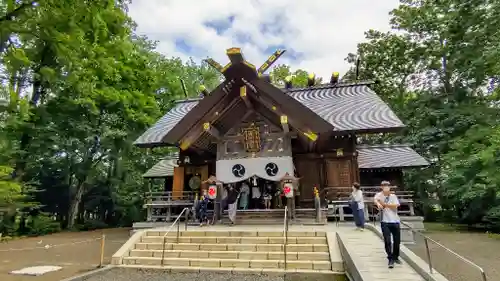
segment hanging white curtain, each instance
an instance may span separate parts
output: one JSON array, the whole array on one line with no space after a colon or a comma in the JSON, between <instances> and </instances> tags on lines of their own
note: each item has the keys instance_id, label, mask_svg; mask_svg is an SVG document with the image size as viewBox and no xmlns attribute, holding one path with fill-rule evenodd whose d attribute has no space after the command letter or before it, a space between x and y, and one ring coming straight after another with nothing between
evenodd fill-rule
<instances>
[{"instance_id":1,"label":"hanging white curtain","mask_svg":"<svg viewBox=\"0 0 500 281\"><path fill-rule=\"evenodd\" d=\"M269 157L247 158L242 159L220 160L216 162L216 178L224 183L233 183L243 181L253 176L257 176L264 179L274 181L279 181L287 173L294 176L294 169L293 158L289 156L282 157Z\"/></svg>"}]
</instances>

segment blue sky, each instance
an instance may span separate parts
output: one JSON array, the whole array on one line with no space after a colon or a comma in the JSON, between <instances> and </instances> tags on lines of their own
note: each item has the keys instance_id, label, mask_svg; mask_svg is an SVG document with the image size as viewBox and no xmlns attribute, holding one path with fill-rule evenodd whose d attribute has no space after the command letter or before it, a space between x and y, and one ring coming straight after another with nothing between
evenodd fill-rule
<instances>
[{"instance_id":1,"label":"blue sky","mask_svg":"<svg viewBox=\"0 0 500 281\"><path fill-rule=\"evenodd\" d=\"M344 60L349 52L355 52L357 43L364 42L364 32L370 29L385 31L389 30L389 12L399 4L397 0L374 1L370 0L333 1L323 0L294 1L288 0L210 0L204 1L196 0L133 0L128 12L138 25L139 33L159 42L158 51L170 57L192 58L198 62L207 57L211 57L223 65L229 60L225 55L225 49L232 47L240 47L248 61L256 65L263 63L277 48L286 49L287 53L277 62L288 64L294 69L300 68L326 78L334 71L345 72L349 66Z\"/></svg>"}]
</instances>

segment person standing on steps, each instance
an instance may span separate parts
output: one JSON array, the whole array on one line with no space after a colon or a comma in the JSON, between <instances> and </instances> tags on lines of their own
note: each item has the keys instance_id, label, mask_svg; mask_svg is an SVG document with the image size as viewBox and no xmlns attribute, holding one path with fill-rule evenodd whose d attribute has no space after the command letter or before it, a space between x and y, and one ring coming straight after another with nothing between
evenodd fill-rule
<instances>
[{"instance_id":1,"label":"person standing on steps","mask_svg":"<svg viewBox=\"0 0 500 281\"><path fill-rule=\"evenodd\" d=\"M229 187L227 196L226 200L228 208L228 216L231 222L229 223L234 226L236 219L237 207L237 203L239 195L239 191L232 185L234 184L230 184Z\"/></svg>"},{"instance_id":2,"label":"person standing on steps","mask_svg":"<svg viewBox=\"0 0 500 281\"><path fill-rule=\"evenodd\" d=\"M287 171L284 176L281 178L281 182L280 184L284 194L286 201L286 205L288 208L288 214L290 219L295 219L295 201L294 192L296 188L295 186L297 186L298 178L291 176Z\"/></svg>"},{"instance_id":3,"label":"person standing on steps","mask_svg":"<svg viewBox=\"0 0 500 281\"><path fill-rule=\"evenodd\" d=\"M251 190L251 198L252 208L255 209L260 209L260 206L261 194L259 186L258 186L256 177L254 176L251 180L252 187Z\"/></svg>"},{"instance_id":4,"label":"person standing on steps","mask_svg":"<svg viewBox=\"0 0 500 281\"><path fill-rule=\"evenodd\" d=\"M207 210L209 199L208 194L206 189L203 189L203 193L198 204L198 215L200 226L204 226L203 225L205 222L208 226Z\"/></svg>"},{"instance_id":5,"label":"person standing on steps","mask_svg":"<svg viewBox=\"0 0 500 281\"><path fill-rule=\"evenodd\" d=\"M204 184L208 184L208 191L207 195L209 199L213 201L213 216L211 220L212 224L221 219L222 210L221 209L222 205L221 198L222 183L220 181L219 182L215 176L211 175L208 179L202 182Z\"/></svg>"},{"instance_id":6,"label":"person standing on steps","mask_svg":"<svg viewBox=\"0 0 500 281\"><path fill-rule=\"evenodd\" d=\"M239 204L239 205L242 210L247 210L248 208L248 203L249 199L250 189L245 180L241 185Z\"/></svg>"},{"instance_id":7,"label":"person standing on steps","mask_svg":"<svg viewBox=\"0 0 500 281\"><path fill-rule=\"evenodd\" d=\"M269 209L271 208L272 192L272 187L270 182L266 182L263 192L264 205L265 209Z\"/></svg>"},{"instance_id":8,"label":"person standing on steps","mask_svg":"<svg viewBox=\"0 0 500 281\"><path fill-rule=\"evenodd\" d=\"M353 185L352 189L351 198L351 207L355 224L357 228L357 230L363 231L364 229L365 222L364 207L364 201L363 194L361 190L360 185L359 183L355 182Z\"/></svg>"},{"instance_id":9,"label":"person standing on steps","mask_svg":"<svg viewBox=\"0 0 500 281\"><path fill-rule=\"evenodd\" d=\"M400 219L397 212L399 205L400 207L399 201L396 195L391 193L390 184L388 181L383 181L381 184L382 191L376 194L374 198L374 202L380 211L381 213L381 227L383 235L386 254L387 252L388 264L388 268L393 268L395 263L398 264L402 264L399 259L400 249L400 240L401 236L400 229ZM392 238L392 244L391 241L391 236Z\"/></svg>"}]
</instances>

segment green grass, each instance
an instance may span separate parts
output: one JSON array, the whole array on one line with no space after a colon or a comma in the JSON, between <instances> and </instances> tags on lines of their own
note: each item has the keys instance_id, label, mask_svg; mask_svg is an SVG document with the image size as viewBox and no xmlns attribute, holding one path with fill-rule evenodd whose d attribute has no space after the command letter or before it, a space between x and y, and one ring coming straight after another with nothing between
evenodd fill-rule
<instances>
[{"instance_id":1,"label":"green grass","mask_svg":"<svg viewBox=\"0 0 500 281\"><path fill-rule=\"evenodd\" d=\"M500 234L496 233L487 232L488 237L492 239L500 240Z\"/></svg>"},{"instance_id":2,"label":"green grass","mask_svg":"<svg viewBox=\"0 0 500 281\"><path fill-rule=\"evenodd\" d=\"M468 226L464 225L451 224L447 223L426 222L424 224L426 232L464 232L468 231Z\"/></svg>"},{"instance_id":3,"label":"green grass","mask_svg":"<svg viewBox=\"0 0 500 281\"><path fill-rule=\"evenodd\" d=\"M480 233L487 234L489 238L500 240L500 233L496 233L488 231L483 227L479 225L475 226L457 224L441 223L433 222L424 222L425 229L425 233L439 232L443 232L476 233Z\"/></svg>"}]
</instances>

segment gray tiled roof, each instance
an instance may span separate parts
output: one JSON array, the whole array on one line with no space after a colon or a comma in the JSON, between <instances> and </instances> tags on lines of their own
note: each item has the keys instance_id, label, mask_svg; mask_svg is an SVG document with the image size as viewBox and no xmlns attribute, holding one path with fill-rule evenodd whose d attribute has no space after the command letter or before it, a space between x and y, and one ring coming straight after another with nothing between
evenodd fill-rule
<instances>
[{"instance_id":1,"label":"gray tiled roof","mask_svg":"<svg viewBox=\"0 0 500 281\"><path fill-rule=\"evenodd\" d=\"M321 87L298 89L292 89L289 93L290 95L315 112L334 126L336 131L349 131L380 130L405 127L405 126L384 101L372 90L366 85L353 85L355 86L329 87Z\"/></svg>"},{"instance_id":2,"label":"gray tiled roof","mask_svg":"<svg viewBox=\"0 0 500 281\"><path fill-rule=\"evenodd\" d=\"M154 144L158 144L162 143L162 139L188 112L198 104L198 100L188 100L186 101L178 101L172 109L145 132L137 139L135 140L134 144L139 145L144 144L149 145Z\"/></svg>"},{"instance_id":3,"label":"gray tiled roof","mask_svg":"<svg viewBox=\"0 0 500 281\"><path fill-rule=\"evenodd\" d=\"M174 154L174 155L167 157L156 164L145 173L143 175L144 178L163 178L169 176L173 176L175 167L178 167L177 162L178 158L178 154Z\"/></svg>"},{"instance_id":4,"label":"gray tiled roof","mask_svg":"<svg viewBox=\"0 0 500 281\"><path fill-rule=\"evenodd\" d=\"M287 93L334 126L334 131L380 131L391 129L404 127L405 126L384 101L372 90L366 85L341 85L337 86L327 85L321 85L314 87L291 89ZM177 102L175 106L153 126L149 129L135 141L135 145L148 145L161 144L164 136L193 108L198 104L199 100L194 99L190 100Z\"/></svg>"},{"instance_id":5,"label":"gray tiled roof","mask_svg":"<svg viewBox=\"0 0 500 281\"><path fill-rule=\"evenodd\" d=\"M429 164L427 160L421 156L408 145L377 145L375 146L360 146L357 148L358 156L358 165L360 169L373 169L380 168L403 167L415 167L428 166Z\"/></svg>"}]
</instances>

